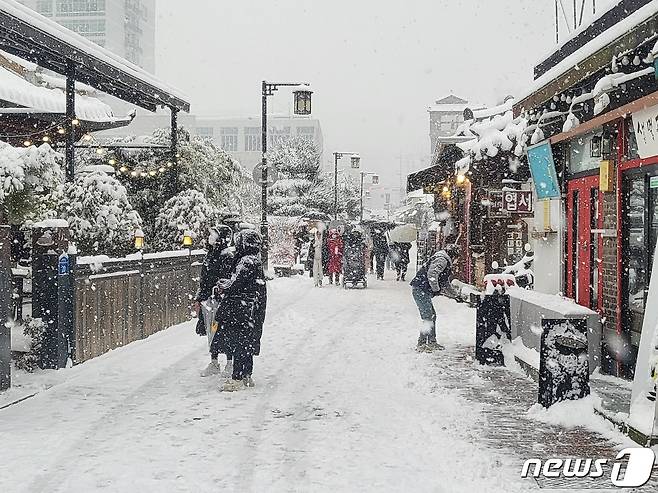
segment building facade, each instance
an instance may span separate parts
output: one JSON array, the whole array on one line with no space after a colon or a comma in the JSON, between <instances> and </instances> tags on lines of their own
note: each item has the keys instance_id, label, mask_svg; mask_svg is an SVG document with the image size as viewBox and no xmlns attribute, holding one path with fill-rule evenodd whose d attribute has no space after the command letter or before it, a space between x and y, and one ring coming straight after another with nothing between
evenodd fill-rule
<instances>
[{"instance_id":1,"label":"building facade","mask_svg":"<svg viewBox=\"0 0 658 493\"><path fill-rule=\"evenodd\" d=\"M430 153L434 155L441 138L449 137L454 135L459 127L464 121L464 110L470 107L472 109L479 109L469 106L468 100L463 99L454 95L450 95L434 101L436 102L428 108L430 129Z\"/></svg>"},{"instance_id":2,"label":"building facade","mask_svg":"<svg viewBox=\"0 0 658 493\"><path fill-rule=\"evenodd\" d=\"M262 160L261 135L261 117L248 117L234 118L203 116L182 113L179 117L179 126L187 130L193 135L211 139L217 146L225 150L245 168L251 170ZM323 137L320 121L314 118L285 116L270 116L268 120L268 150L272 148L281 142L295 136L301 136L313 141L321 151L323 147ZM167 112L153 114L140 111L131 124L129 129L120 129L104 132L101 136L112 137L132 135L148 135L158 128L165 128L169 126L170 117Z\"/></svg>"},{"instance_id":3,"label":"building facade","mask_svg":"<svg viewBox=\"0 0 658 493\"><path fill-rule=\"evenodd\" d=\"M24 4L44 16L73 31L152 73L155 73L155 0L19 0Z\"/></svg>"}]
</instances>

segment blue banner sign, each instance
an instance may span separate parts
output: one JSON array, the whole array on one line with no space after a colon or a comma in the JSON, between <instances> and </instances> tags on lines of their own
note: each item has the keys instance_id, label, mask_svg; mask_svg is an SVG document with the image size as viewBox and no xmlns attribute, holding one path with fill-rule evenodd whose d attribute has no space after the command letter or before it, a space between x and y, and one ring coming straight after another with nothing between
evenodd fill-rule
<instances>
[{"instance_id":1,"label":"blue banner sign","mask_svg":"<svg viewBox=\"0 0 658 493\"><path fill-rule=\"evenodd\" d=\"M528 148L527 153L528 161L533 180L537 195L538 200L543 200L555 198L559 198L561 194L551 147L550 142L545 142Z\"/></svg>"}]
</instances>

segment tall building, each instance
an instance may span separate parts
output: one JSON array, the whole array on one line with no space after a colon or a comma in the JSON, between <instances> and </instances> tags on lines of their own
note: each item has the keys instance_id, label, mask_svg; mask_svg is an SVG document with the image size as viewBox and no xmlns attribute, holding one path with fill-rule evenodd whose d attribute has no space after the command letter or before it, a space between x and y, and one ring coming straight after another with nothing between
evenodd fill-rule
<instances>
[{"instance_id":1,"label":"tall building","mask_svg":"<svg viewBox=\"0 0 658 493\"><path fill-rule=\"evenodd\" d=\"M152 73L155 71L155 0L18 0L42 15L50 18L56 22Z\"/></svg>"}]
</instances>

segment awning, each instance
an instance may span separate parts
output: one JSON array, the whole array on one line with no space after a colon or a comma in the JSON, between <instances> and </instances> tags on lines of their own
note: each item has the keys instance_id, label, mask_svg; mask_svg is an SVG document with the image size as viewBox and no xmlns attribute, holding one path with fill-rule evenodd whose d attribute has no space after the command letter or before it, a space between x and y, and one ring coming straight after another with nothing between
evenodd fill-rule
<instances>
[{"instance_id":1,"label":"awning","mask_svg":"<svg viewBox=\"0 0 658 493\"><path fill-rule=\"evenodd\" d=\"M166 84L144 70L104 48L56 23L13 0L0 0L0 49L60 74L73 76L76 81L80 81L101 91L151 111L155 111L159 105L188 112L190 105L185 96L178 90Z\"/></svg>"}]
</instances>

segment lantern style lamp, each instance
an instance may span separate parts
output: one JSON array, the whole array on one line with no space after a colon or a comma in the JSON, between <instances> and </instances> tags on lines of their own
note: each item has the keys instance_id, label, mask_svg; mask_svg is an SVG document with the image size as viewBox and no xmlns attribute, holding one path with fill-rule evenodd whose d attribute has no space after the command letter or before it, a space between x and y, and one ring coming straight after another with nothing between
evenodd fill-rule
<instances>
[{"instance_id":1,"label":"lantern style lamp","mask_svg":"<svg viewBox=\"0 0 658 493\"><path fill-rule=\"evenodd\" d=\"M141 229L137 229L134 233L134 245L136 250L141 251L144 247L144 234L142 230Z\"/></svg>"},{"instance_id":2,"label":"lantern style lamp","mask_svg":"<svg viewBox=\"0 0 658 493\"><path fill-rule=\"evenodd\" d=\"M372 184L375 185L379 184L379 176L375 174L373 174L372 179Z\"/></svg>"},{"instance_id":3,"label":"lantern style lamp","mask_svg":"<svg viewBox=\"0 0 658 493\"><path fill-rule=\"evenodd\" d=\"M456 180L457 185L464 185L466 181L466 177L465 175L460 173L460 174L457 175Z\"/></svg>"},{"instance_id":4,"label":"lantern style lamp","mask_svg":"<svg viewBox=\"0 0 658 493\"><path fill-rule=\"evenodd\" d=\"M351 168L356 169L358 169L360 166L360 155L356 154L353 154L350 159L351 164Z\"/></svg>"},{"instance_id":5,"label":"lantern style lamp","mask_svg":"<svg viewBox=\"0 0 658 493\"><path fill-rule=\"evenodd\" d=\"M294 114L299 115L311 115L311 97L313 92L308 84L302 84L293 89L294 101Z\"/></svg>"},{"instance_id":6,"label":"lantern style lamp","mask_svg":"<svg viewBox=\"0 0 658 493\"><path fill-rule=\"evenodd\" d=\"M184 231L183 242L183 246L189 248L193 245L193 241L192 234L189 230Z\"/></svg>"}]
</instances>

